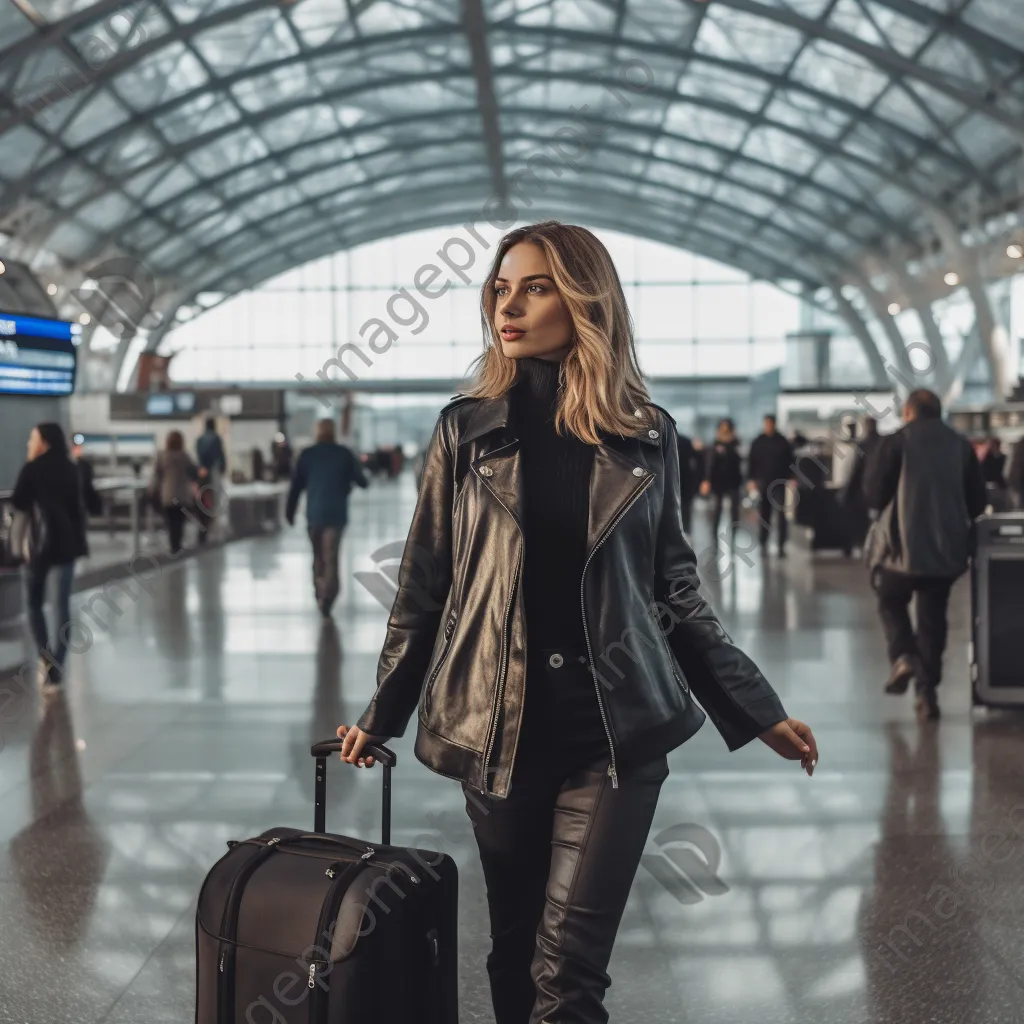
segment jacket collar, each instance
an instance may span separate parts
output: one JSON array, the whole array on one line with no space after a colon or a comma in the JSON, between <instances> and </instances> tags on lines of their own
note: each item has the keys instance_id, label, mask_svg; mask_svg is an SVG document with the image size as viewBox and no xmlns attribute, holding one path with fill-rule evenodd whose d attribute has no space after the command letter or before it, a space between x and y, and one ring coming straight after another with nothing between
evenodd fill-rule
<instances>
[{"instance_id":1,"label":"jacket collar","mask_svg":"<svg viewBox=\"0 0 1024 1024\"><path fill-rule=\"evenodd\" d=\"M509 421L510 403L509 390L494 399L479 399L475 405L460 436L459 445L471 442L492 431L507 428ZM660 432L654 431L654 437L650 436L653 428L644 424L637 434L627 437L622 437L602 432L601 436L602 444L615 444L637 440L653 446L661 446ZM640 426L644 418L642 409L637 409L634 414Z\"/></svg>"}]
</instances>

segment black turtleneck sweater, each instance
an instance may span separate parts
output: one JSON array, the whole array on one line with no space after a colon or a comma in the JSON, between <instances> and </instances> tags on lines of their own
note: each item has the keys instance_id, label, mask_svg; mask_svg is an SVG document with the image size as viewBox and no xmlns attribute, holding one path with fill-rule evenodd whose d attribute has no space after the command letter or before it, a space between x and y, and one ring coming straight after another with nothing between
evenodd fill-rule
<instances>
[{"instance_id":1,"label":"black turtleneck sweater","mask_svg":"<svg viewBox=\"0 0 1024 1024\"><path fill-rule=\"evenodd\" d=\"M525 542L523 584L529 648L563 648L586 649L579 591L585 561L589 511L589 486L594 448L570 434L557 434L554 424L560 364L535 358L521 358L517 364L517 380L511 395L514 420L521 453Z\"/></svg>"},{"instance_id":2,"label":"black turtleneck sweater","mask_svg":"<svg viewBox=\"0 0 1024 1024\"><path fill-rule=\"evenodd\" d=\"M520 443L524 545L522 588L525 609L528 661L526 705L527 722L519 746L551 751L551 736L558 735L560 754L586 762L607 752L607 738L598 708L594 679L585 665L567 659L586 652L580 589L586 559L589 512L589 488L594 448L570 434L558 434L554 425L560 363L524 357L517 362L517 380L510 395L513 424ZM567 658L564 667L547 672L545 659L555 650Z\"/></svg>"}]
</instances>

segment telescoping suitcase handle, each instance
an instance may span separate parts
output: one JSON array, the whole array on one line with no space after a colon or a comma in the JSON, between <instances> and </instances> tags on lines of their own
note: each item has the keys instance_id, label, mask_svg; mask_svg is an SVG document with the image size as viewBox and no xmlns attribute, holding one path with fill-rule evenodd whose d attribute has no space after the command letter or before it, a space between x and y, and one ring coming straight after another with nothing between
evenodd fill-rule
<instances>
[{"instance_id":1,"label":"telescoping suitcase handle","mask_svg":"<svg viewBox=\"0 0 1024 1024\"><path fill-rule=\"evenodd\" d=\"M315 803L314 832L322 834L326 832L326 762L329 755L340 752L344 740L337 738L313 743L310 753L315 759ZM384 745L368 744L363 747L362 756L375 758L383 767L382 820L382 845L390 845L391 819L391 769L398 763L395 753Z\"/></svg>"}]
</instances>

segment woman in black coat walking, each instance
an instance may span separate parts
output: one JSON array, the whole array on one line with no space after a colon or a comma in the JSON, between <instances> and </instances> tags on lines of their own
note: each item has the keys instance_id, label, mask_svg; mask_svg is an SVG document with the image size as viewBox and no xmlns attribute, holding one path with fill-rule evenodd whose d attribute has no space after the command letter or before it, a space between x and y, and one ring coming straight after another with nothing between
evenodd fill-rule
<instances>
[{"instance_id":1,"label":"woman in black coat walking","mask_svg":"<svg viewBox=\"0 0 1024 1024\"><path fill-rule=\"evenodd\" d=\"M811 772L818 755L808 726L788 717L769 683L728 637L699 591L694 554L682 530L678 450L674 421L651 402L637 363L626 302L611 257L598 239L584 228L549 222L512 231L500 243L481 298L486 347L473 388L442 411L428 450L372 700L357 724L338 728L344 761L371 768L365 744L400 735L418 710L416 756L434 771L461 781L486 880L492 942L487 964L497 1024L604 1024L608 959L668 768L666 754L694 733L705 717L691 697L691 687L732 750L757 737Z\"/></svg>"},{"instance_id":2,"label":"woman in black coat walking","mask_svg":"<svg viewBox=\"0 0 1024 1024\"><path fill-rule=\"evenodd\" d=\"M11 500L15 509L32 514L37 510L45 527L45 542L30 564L23 567L26 607L29 624L39 657L39 681L45 690L52 690L62 682L71 624L70 600L76 559L87 555L86 521L79 471L70 458L66 436L58 423L44 422L32 429L27 446L27 461L21 469ZM57 581L54 631L49 634L43 608L46 594L46 583L52 571Z\"/></svg>"},{"instance_id":3,"label":"woman in black coat walking","mask_svg":"<svg viewBox=\"0 0 1024 1024\"><path fill-rule=\"evenodd\" d=\"M707 452L706 478L701 487L701 493L706 496L711 494L713 502L713 537L718 538L718 531L725 502L728 501L732 525L730 534L734 538L740 521L741 507L740 491L743 479L738 439L735 433L733 419L724 418L719 422L714 441Z\"/></svg>"}]
</instances>

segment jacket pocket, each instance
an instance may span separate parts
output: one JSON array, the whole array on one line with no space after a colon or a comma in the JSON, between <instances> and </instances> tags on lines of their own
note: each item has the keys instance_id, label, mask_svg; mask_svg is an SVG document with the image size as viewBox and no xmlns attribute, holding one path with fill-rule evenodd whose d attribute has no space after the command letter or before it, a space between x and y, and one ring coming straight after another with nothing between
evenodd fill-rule
<instances>
[{"instance_id":1,"label":"jacket pocket","mask_svg":"<svg viewBox=\"0 0 1024 1024\"><path fill-rule=\"evenodd\" d=\"M457 618L455 612L451 612L445 623L442 648L428 678L424 698L424 709L426 713L430 711L433 687L442 666L450 650Z\"/></svg>"},{"instance_id":2,"label":"jacket pocket","mask_svg":"<svg viewBox=\"0 0 1024 1024\"><path fill-rule=\"evenodd\" d=\"M690 694L689 685L680 675L676 668L676 662L665 634L662 630L660 621L654 612L651 616L656 631L660 638L668 660L668 666L676 682L682 689L685 695L689 698Z\"/></svg>"}]
</instances>

